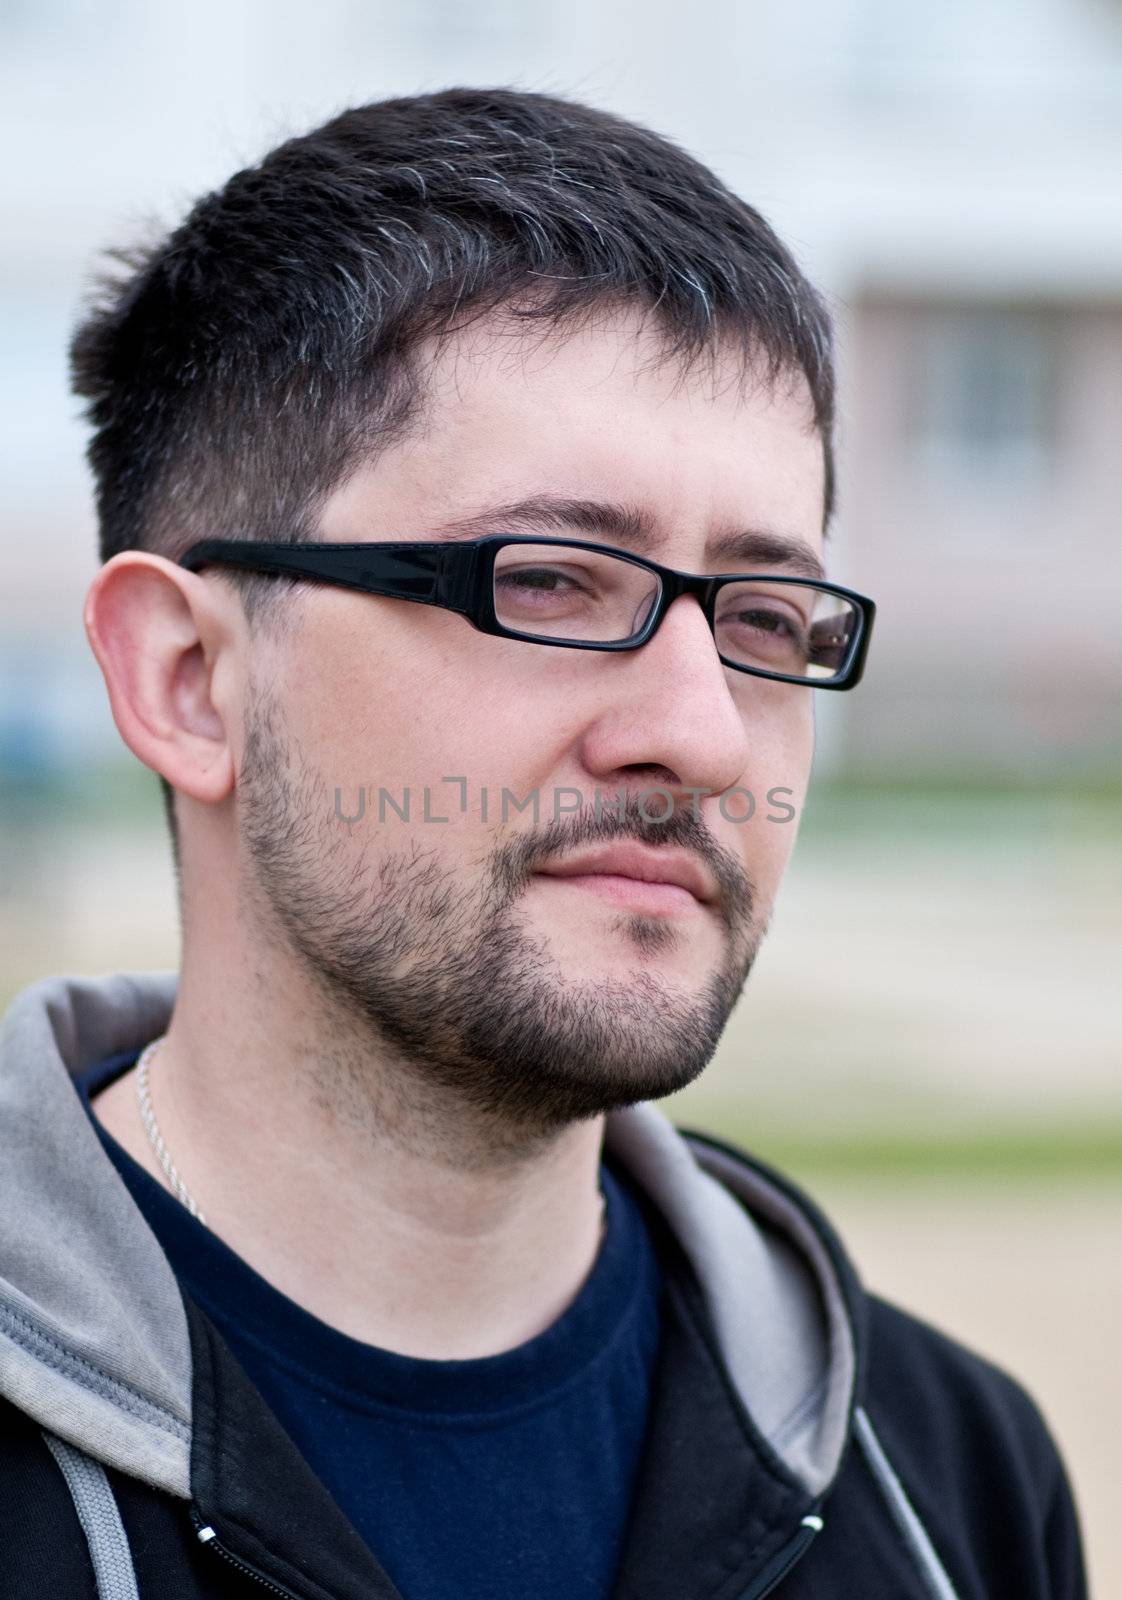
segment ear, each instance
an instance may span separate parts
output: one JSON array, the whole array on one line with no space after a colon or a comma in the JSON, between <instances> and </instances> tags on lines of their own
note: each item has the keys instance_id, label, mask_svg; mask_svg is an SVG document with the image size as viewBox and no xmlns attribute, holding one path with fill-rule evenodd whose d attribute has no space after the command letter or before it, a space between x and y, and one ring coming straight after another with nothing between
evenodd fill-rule
<instances>
[{"instance_id":1,"label":"ear","mask_svg":"<svg viewBox=\"0 0 1122 1600\"><path fill-rule=\"evenodd\" d=\"M166 779L173 788L209 804L221 801L233 790L235 767L229 732L240 712L239 702L247 634L240 602L227 586L211 582L160 556L130 549L115 556L100 569L88 592L84 609L85 630L105 680L114 720L124 742L141 762Z\"/></svg>"}]
</instances>

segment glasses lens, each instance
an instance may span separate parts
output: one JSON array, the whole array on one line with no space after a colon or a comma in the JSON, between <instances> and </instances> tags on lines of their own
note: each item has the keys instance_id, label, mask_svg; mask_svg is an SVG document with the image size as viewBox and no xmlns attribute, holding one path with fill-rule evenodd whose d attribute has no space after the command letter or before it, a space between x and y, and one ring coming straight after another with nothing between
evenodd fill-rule
<instances>
[{"instance_id":1,"label":"glasses lens","mask_svg":"<svg viewBox=\"0 0 1122 1600\"><path fill-rule=\"evenodd\" d=\"M845 598L811 586L754 580L725 585L716 597L715 632L720 654L736 664L820 682L838 677L847 665L860 623L859 609Z\"/></svg>"},{"instance_id":2,"label":"glasses lens","mask_svg":"<svg viewBox=\"0 0 1122 1600\"><path fill-rule=\"evenodd\" d=\"M550 541L549 545L507 545L497 552L494 570L494 603L497 620L506 627L535 637L583 642L623 642L639 634L660 594L660 579L642 567L613 556Z\"/></svg>"}]
</instances>

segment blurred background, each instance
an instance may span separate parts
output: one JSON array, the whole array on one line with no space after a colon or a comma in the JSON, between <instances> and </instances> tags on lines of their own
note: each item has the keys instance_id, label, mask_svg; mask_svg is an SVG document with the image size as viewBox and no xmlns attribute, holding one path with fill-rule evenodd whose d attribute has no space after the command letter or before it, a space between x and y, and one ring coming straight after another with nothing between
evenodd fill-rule
<instances>
[{"instance_id":1,"label":"blurred background","mask_svg":"<svg viewBox=\"0 0 1122 1600\"><path fill-rule=\"evenodd\" d=\"M351 104L463 82L567 93L644 121L688 146L768 216L830 299L838 321L842 387L841 512L831 539L831 575L877 597L880 609L867 678L855 695L820 695L816 783L769 939L713 1067L668 1108L678 1120L740 1141L802 1182L831 1213L868 1283L1011 1369L1036 1395L1064 1451L1080 1502L1097 1593L1122 1593L1117 1505L1122 1489L1122 978L1122 4L1117 0L955 0L920 8L886 0L811 0L780 6L737 0L566 0L318 0L203 0L155 8L133 0L0 0L0 102L5 128L2 412L5 518L0 554L0 1002L44 974L175 967L178 950L173 881L156 781L119 743L80 618L97 548L82 426L67 387L65 345L98 252L177 222L192 200L279 142Z\"/></svg>"}]
</instances>

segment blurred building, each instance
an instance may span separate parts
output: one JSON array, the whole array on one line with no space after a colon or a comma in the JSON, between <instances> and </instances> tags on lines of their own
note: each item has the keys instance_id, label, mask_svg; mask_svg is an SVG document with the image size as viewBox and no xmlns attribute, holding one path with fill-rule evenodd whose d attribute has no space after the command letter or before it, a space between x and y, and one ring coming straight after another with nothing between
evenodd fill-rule
<instances>
[{"instance_id":1,"label":"blurred building","mask_svg":"<svg viewBox=\"0 0 1122 1600\"><path fill-rule=\"evenodd\" d=\"M850 461L849 518L854 545L881 604L877 659L849 741L854 761L873 768L941 773L951 779L970 772L1030 778L1056 773L1075 779L1122 769L1122 569L1119 519L1122 491L1122 299L1057 284L1047 292L1011 283L1001 296L963 282L952 295L887 284L866 287L855 304L851 401L855 422Z\"/></svg>"},{"instance_id":2,"label":"blurred building","mask_svg":"<svg viewBox=\"0 0 1122 1600\"><path fill-rule=\"evenodd\" d=\"M842 771L1029 777L1122 772L1122 560L1117 511L1122 499L1122 4L1117 0L956 0L920 9L888 0L814 0L786 8L735 0L698 0L684 21L679 5L508 0L325 0L313 8L283 0L152 8L133 0L14 0L0 9L0 88L7 118L4 433L9 514L0 587L0 760L8 774L42 774L117 747L99 678L82 638L79 606L95 566L93 521L76 403L67 396L64 346L95 251L135 237L149 213L170 226L194 197L286 136L351 103L456 82L506 82L583 97L644 120L695 150L771 218L830 296L840 320L844 379L842 511L832 542L835 575L874 594L882 606L868 676L858 696L821 697L821 764Z\"/></svg>"}]
</instances>

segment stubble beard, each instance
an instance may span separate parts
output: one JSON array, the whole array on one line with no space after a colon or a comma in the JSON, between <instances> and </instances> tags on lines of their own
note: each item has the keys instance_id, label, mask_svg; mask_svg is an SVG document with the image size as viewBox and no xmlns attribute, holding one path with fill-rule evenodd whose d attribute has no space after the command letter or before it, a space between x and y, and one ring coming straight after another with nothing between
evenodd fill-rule
<instances>
[{"instance_id":1,"label":"stubble beard","mask_svg":"<svg viewBox=\"0 0 1122 1600\"><path fill-rule=\"evenodd\" d=\"M405 849L371 851L332 813L327 785L286 738L276 700L259 687L254 697L237 797L254 904L308 975L328 1017L344 1018L352 1042L356 1026L371 1041L369 1060L394 1073L395 1122L409 1106L431 1113L434 1104L509 1134L512 1148L622 1106L663 1097L693 1082L710 1061L765 933L754 914L754 895L742 869L687 812L653 825L630 806L623 816L586 814L504 838L470 879L415 833ZM689 845L705 855L721 886L724 959L698 994L675 991L639 963L683 935L660 918L621 914L618 934L635 952L636 966L626 979L568 980L545 938L527 927L519 904L535 868L566 846L619 837ZM343 1098L386 1102L388 1084L356 1082L353 1069ZM362 1060L353 1047L338 1059Z\"/></svg>"}]
</instances>

